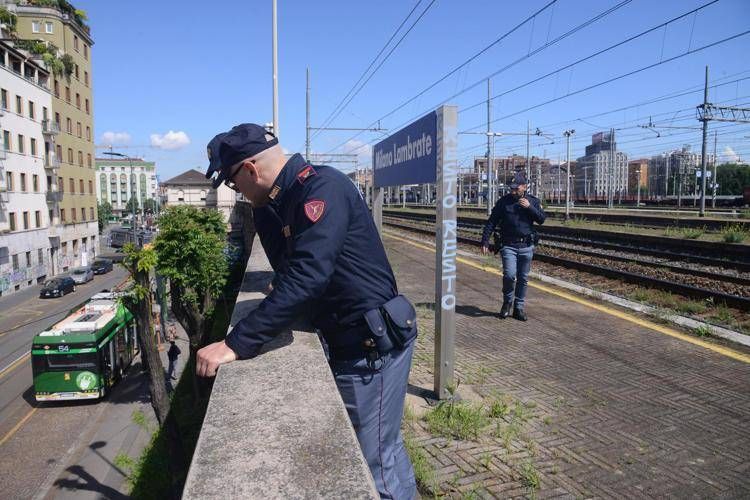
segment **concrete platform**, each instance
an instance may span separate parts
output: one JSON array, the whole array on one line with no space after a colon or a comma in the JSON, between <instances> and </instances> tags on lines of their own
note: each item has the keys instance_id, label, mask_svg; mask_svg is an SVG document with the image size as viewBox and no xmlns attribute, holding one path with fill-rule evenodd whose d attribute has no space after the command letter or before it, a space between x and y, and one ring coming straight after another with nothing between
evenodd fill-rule
<instances>
[{"instance_id":1,"label":"concrete platform","mask_svg":"<svg viewBox=\"0 0 750 500\"><path fill-rule=\"evenodd\" d=\"M749 350L710 343L582 297L571 300L554 289L530 288L527 300L528 323L499 318L501 276L477 268L488 261L477 257L475 266L459 263L456 341L456 369L459 395L506 402L512 410L475 440L454 440L430 434L427 423L417 417L405 423L408 435L423 448L434 471L434 486L444 494L459 497L470 493L482 498L526 497L534 490L538 498L642 497L743 498L750 496L750 362ZM434 250L385 235L384 240L402 292L414 301L420 315L420 336L411 375L412 385L432 389L434 269ZM420 398L410 397L411 405L419 406ZM539 479L538 489L533 486L534 473Z\"/></svg>"}]
</instances>

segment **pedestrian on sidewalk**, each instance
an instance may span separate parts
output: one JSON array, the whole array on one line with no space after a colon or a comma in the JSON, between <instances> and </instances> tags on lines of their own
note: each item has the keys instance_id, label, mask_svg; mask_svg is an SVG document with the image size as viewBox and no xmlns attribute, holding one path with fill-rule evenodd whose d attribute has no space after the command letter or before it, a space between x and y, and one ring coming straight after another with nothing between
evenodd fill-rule
<instances>
[{"instance_id":1,"label":"pedestrian on sidewalk","mask_svg":"<svg viewBox=\"0 0 750 500\"><path fill-rule=\"evenodd\" d=\"M546 217L539 199L527 193L528 183L524 172L517 172L510 184L511 191L497 201L484 228L482 239L482 252L485 256L489 251L489 239L497 227L501 236L495 240L496 250L500 252L503 266L503 301L499 316L503 319L510 315L511 307L513 307L513 318L526 322L525 301L528 280L534 248L537 239L533 224L543 224Z\"/></svg>"},{"instance_id":2,"label":"pedestrian on sidewalk","mask_svg":"<svg viewBox=\"0 0 750 500\"><path fill-rule=\"evenodd\" d=\"M417 495L414 472L399 432L413 350L417 332L415 311L411 303L397 291L395 279L381 240L361 194L351 180L334 167L310 165L299 153L286 158L277 138L257 124L241 124L221 138L219 148L221 164L213 186L223 183L242 194L255 207L270 207L280 222L284 243L278 251L284 252L273 288L259 306L236 324L224 341L211 344L197 351L197 373L201 376L214 376L219 365L256 356L262 346L300 317L312 311L311 323L321 331L329 352L331 369L381 498L411 499Z\"/></svg>"},{"instance_id":3,"label":"pedestrian on sidewalk","mask_svg":"<svg viewBox=\"0 0 750 500\"><path fill-rule=\"evenodd\" d=\"M181 352L174 339L174 337L170 342L170 347L167 353L168 358L169 362L168 369L168 375L167 373L168 380L176 380L174 374L176 367L177 360Z\"/></svg>"}]
</instances>

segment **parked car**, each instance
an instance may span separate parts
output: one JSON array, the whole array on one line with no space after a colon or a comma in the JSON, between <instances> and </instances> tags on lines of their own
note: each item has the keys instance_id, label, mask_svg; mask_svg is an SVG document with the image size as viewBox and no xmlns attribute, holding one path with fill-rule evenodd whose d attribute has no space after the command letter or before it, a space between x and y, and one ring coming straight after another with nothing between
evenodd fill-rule
<instances>
[{"instance_id":1,"label":"parked car","mask_svg":"<svg viewBox=\"0 0 750 500\"><path fill-rule=\"evenodd\" d=\"M82 267L76 268L71 271L70 276L75 282L77 284L81 284L85 283L94 279L94 272L90 266L84 266Z\"/></svg>"},{"instance_id":2,"label":"parked car","mask_svg":"<svg viewBox=\"0 0 750 500\"><path fill-rule=\"evenodd\" d=\"M108 259L98 259L93 262L91 267L95 275L96 274L104 274L113 270L113 262Z\"/></svg>"},{"instance_id":3,"label":"parked car","mask_svg":"<svg viewBox=\"0 0 750 500\"><path fill-rule=\"evenodd\" d=\"M63 276L50 279L45 282L40 292L40 298L55 297L60 297L70 292L74 292L76 283L70 276Z\"/></svg>"}]
</instances>

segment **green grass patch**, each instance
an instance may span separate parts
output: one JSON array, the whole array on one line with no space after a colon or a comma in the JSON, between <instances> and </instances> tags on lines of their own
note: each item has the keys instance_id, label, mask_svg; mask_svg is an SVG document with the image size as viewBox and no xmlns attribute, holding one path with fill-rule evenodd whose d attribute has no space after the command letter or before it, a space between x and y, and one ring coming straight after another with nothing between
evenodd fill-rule
<instances>
[{"instance_id":1,"label":"green grass patch","mask_svg":"<svg viewBox=\"0 0 750 500\"><path fill-rule=\"evenodd\" d=\"M740 243L744 241L748 236L748 232L743 225L739 224L730 224L725 227L721 232L722 237L724 242L731 243Z\"/></svg>"},{"instance_id":2,"label":"green grass patch","mask_svg":"<svg viewBox=\"0 0 750 500\"><path fill-rule=\"evenodd\" d=\"M437 498L438 491L437 482L437 476L434 468L430 462L427 454L424 450L407 431L403 435L404 444L413 466L416 481L421 494L424 496L430 496Z\"/></svg>"},{"instance_id":3,"label":"green grass patch","mask_svg":"<svg viewBox=\"0 0 750 500\"><path fill-rule=\"evenodd\" d=\"M712 330L709 326L705 325L700 326L693 329L693 333L697 336L702 338L707 337L712 335Z\"/></svg>"},{"instance_id":4,"label":"green grass patch","mask_svg":"<svg viewBox=\"0 0 750 500\"><path fill-rule=\"evenodd\" d=\"M689 300L686 299L678 302L676 309L679 312L685 314L701 314L706 312L708 308L707 304L704 302Z\"/></svg>"},{"instance_id":5,"label":"green grass patch","mask_svg":"<svg viewBox=\"0 0 750 500\"><path fill-rule=\"evenodd\" d=\"M524 487L531 491L532 497L537 489L538 491L540 484L540 480L538 472L531 461L526 461L521 466L519 471L521 483Z\"/></svg>"},{"instance_id":6,"label":"green grass patch","mask_svg":"<svg viewBox=\"0 0 750 500\"><path fill-rule=\"evenodd\" d=\"M716 306L713 311L709 317L723 324L729 325L733 325L736 321L735 314L731 309L724 304L719 304L721 305Z\"/></svg>"},{"instance_id":7,"label":"green grass patch","mask_svg":"<svg viewBox=\"0 0 750 500\"><path fill-rule=\"evenodd\" d=\"M479 438L480 431L489 424L484 408L480 405L465 402L443 401L425 415L425 420L428 424L430 433L452 438L464 440L469 439L475 440Z\"/></svg>"}]
</instances>

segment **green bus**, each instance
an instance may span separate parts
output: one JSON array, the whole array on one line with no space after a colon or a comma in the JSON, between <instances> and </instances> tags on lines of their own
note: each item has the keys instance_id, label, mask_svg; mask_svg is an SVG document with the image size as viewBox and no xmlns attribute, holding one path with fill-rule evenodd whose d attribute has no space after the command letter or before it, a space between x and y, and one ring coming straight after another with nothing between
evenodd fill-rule
<instances>
[{"instance_id":1,"label":"green bus","mask_svg":"<svg viewBox=\"0 0 750 500\"><path fill-rule=\"evenodd\" d=\"M134 316L110 293L96 294L91 300L73 311L65 318L50 328L34 337L31 356L35 397L37 401L53 401L102 398L122 376L138 351Z\"/></svg>"}]
</instances>

